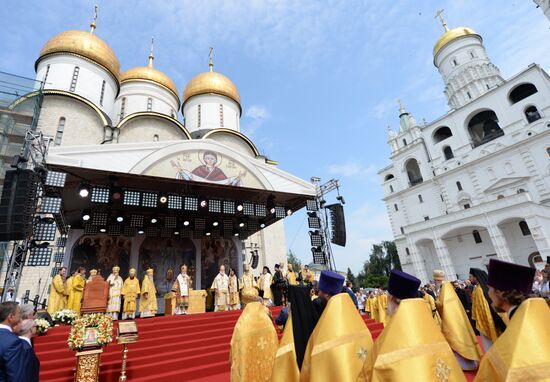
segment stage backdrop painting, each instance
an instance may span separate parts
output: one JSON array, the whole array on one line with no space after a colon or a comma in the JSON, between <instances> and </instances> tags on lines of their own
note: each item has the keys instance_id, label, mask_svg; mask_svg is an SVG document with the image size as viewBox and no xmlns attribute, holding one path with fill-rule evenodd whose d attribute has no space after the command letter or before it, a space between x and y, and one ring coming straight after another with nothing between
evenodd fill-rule
<instances>
[{"instance_id":1,"label":"stage backdrop painting","mask_svg":"<svg viewBox=\"0 0 550 382\"><path fill-rule=\"evenodd\" d=\"M203 290L210 287L215 277L219 272L219 268L221 265L225 265L226 274L229 274L229 269L232 268L237 272L238 259L237 252L237 248L233 240L223 239L203 238L201 241L201 281Z\"/></svg>"},{"instance_id":2,"label":"stage backdrop painting","mask_svg":"<svg viewBox=\"0 0 550 382\"><path fill-rule=\"evenodd\" d=\"M88 276L90 269L97 269L104 278L107 278L111 272L112 267L116 265L120 266L120 276L125 279L128 274L131 250L131 238L120 236L94 235L82 235L74 247L70 269L71 273L81 266L86 268Z\"/></svg>"},{"instance_id":3,"label":"stage backdrop painting","mask_svg":"<svg viewBox=\"0 0 550 382\"><path fill-rule=\"evenodd\" d=\"M149 175L170 178L172 178L225 185L246 187L263 189L261 182L240 163L232 158L217 152L206 150L191 150L182 152L155 164L145 171L145 175Z\"/></svg>"},{"instance_id":4,"label":"stage backdrop painting","mask_svg":"<svg viewBox=\"0 0 550 382\"><path fill-rule=\"evenodd\" d=\"M188 274L195 283L195 263L196 249L191 239L185 238L146 238L143 242L140 248L138 268L138 273L140 280L142 280L146 270L151 267L154 271L155 286L159 296L163 296L165 293L170 291L174 282L180 271L180 266L185 263L188 268Z\"/></svg>"}]
</instances>

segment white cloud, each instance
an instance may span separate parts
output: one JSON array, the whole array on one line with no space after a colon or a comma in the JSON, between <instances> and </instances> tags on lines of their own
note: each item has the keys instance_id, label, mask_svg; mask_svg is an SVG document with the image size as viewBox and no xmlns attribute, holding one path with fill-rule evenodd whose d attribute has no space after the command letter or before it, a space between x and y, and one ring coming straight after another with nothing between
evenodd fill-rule
<instances>
[{"instance_id":1,"label":"white cloud","mask_svg":"<svg viewBox=\"0 0 550 382\"><path fill-rule=\"evenodd\" d=\"M343 176L348 177L355 175L361 172L363 168L361 164L356 162L349 162L342 164L333 164L329 166L328 171L331 174Z\"/></svg>"},{"instance_id":2,"label":"white cloud","mask_svg":"<svg viewBox=\"0 0 550 382\"><path fill-rule=\"evenodd\" d=\"M257 105L253 105L247 109L245 113L245 117L250 118L254 120L264 120L270 117L270 115L269 111L265 107Z\"/></svg>"},{"instance_id":3,"label":"white cloud","mask_svg":"<svg viewBox=\"0 0 550 382\"><path fill-rule=\"evenodd\" d=\"M242 128L242 132L249 137L252 137L255 133L263 124L266 120L270 118L270 114L267 108L263 106L257 105L253 105L247 109L244 115L246 119L241 120Z\"/></svg>"}]
</instances>

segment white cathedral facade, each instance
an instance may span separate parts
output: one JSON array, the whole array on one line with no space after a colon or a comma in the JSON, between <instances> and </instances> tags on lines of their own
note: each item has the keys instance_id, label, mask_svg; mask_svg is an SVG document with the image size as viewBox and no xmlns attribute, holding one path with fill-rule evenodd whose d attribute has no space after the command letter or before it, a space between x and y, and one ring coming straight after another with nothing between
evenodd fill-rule
<instances>
[{"instance_id":1,"label":"white cathedral facade","mask_svg":"<svg viewBox=\"0 0 550 382\"><path fill-rule=\"evenodd\" d=\"M175 83L166 75L154 67L154 56L152 50L146 66L132 68L122 72L115 52L95 34L95 20L90 32L74 30L62 32L47 41L41 51L35 64L36 79L43 82L43 100L37 129L51 139L47 163L115 172L181 179L178 175L185 174L193 178L192 168L203 165L204 153L215 153L219 159L212 177L196 180L231 185L238 182L240 186L263 190L315 196L315 186L278 169L275 162L262 155L251 140L240 132L241 102L237 87L229 78L214 70L211 59L209 69L188 81L181 99ZM224 250L231 251L232 265L250 261L253 252L258 259L257 274L265 264L273 269L274 263L286 263L286 247L283 222L279 221L253 234L244 240L231 239ZM30 288L32 296L39 281L50 273L51 267L25 268L21 277L20 292ZM82 229L71 229L68 235L63 265L71 267L73 253L86 235ZM136 267L141 264L140 253L145 239L143 235L129 238L129 266ZM200 285L200 265L208 255L201 240L190 238L196 258L196 288L204 288L210 285ZM18 100L13 108L23 105L31 94ZM185 122L178 119L180 109ZM193 167L180 169L188 165Z\"/></svg>"},{"instance_id":2,"label":"white cathedral facade","mask_svg":"<svg viewBox=\"0 0 550 382\"><path fill-rule=\"evenodd\" d=\"M442 76L450 111L430 123L420 124L400 105L400 128L398 132L388 130L391 164L379 171L387 211L403 269L418 276L424 283L430 280L434 269L443 269L450 279L467 279L470 266L484 268L491 257L541 268L550 254L550 77L539 65L532 64L509 79L503 79L497 66L492 63L483 45L481 36L468 27L448 28L444 22L445 33L437 40L433 50L434 64Z\"/></svg>"}]
</instances>

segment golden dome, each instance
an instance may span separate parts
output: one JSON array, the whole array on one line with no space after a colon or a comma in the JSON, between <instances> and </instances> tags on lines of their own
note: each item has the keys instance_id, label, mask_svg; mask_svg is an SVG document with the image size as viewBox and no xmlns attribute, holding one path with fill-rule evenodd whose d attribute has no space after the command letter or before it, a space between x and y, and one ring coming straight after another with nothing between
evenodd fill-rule
<instances>
[{"instance_id":1,"label":"golden dome","mask_svg":"<svg viewBox=\"0 0 550 382\"><path fill-rule=\"evenodd\" d=\"M118 80L120 73L120 64L113 50L102 40L93 33L79 30L71 30L62 32L52 38L44 45L36 62L35 67L45 57L56 54L65 53L73 54L84 57L98 64L107 70Z\"/></svg>"},{"instance_id":2,"label":"golden dome","mask_svg":"<svg viewBox=\"0 0 550 382\"><path fill-rule=\"evenodd\" d=\"M136 67L132 68L121 74L120 82L122 83L133 80L140 80L151 81L165 88L174 94L175 97L179 100L178 92L175 84L167 75L153 67L153 57L151 54L149 57L149 62L148 66L144 67Z\"/></svg>"},{"instance_id":3,"label":"golden dome","mask_svg":"<svg viewBox=\"0 0 550 382\"><path fill-rule=\"evenodd\" d=\"M433 49L433 53L434 59L442 48L451 42L461 37L471 35L477 36L481 38L474 30L468 27L458 27L449 30L444 24L446 31L436 42Z\"/></svg>"},{"instance_id":4,"label":"golden dome","mask_svg":"<svg viewBox=\"0 0 550 382\"><path fill-rule=\"evenodd\" d=\"M183 93L183 105L190 98L197 95L212 93L225 96L235 101L240 106L240 96L236 86L228 77L220 73L209 70L211 71L204 72L191 79L187 85Z\"/></svg>"}]
</instances>

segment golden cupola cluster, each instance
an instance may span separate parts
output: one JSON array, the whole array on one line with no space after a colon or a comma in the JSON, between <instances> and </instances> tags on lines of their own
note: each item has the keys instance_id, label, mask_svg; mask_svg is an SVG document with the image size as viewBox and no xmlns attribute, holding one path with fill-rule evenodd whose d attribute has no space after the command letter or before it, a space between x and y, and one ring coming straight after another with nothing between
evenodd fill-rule
<instances>
[{"instance_id":1,"label":"golden cupola cluster","mask_svg":"<svg viewBox=\"0 0 550 382\"><path fill-rule=\"evenodd\" d=\"M50 56L63 54L74 55L91 61L107 70L120 84L132 81L146 81L155 83L173 93L179 103L178 91L174 82L164 73L154 68L153 62L154 58L152 48L147 66L134 67L122 73L120 71L120 66L117 56L108 44L94 34L97 12L89 32L76 30L61 32L52 38L44 45L34 67L37 68L40 61ZM222 74L213 71L212 56L210 54L210 70L199 74L190 80L183 93L183 104L193 96L208 94L215 94L227 97L236 102L241 109L240 96L236 86L229 78Z\"/></svg>"}]
</instances>

